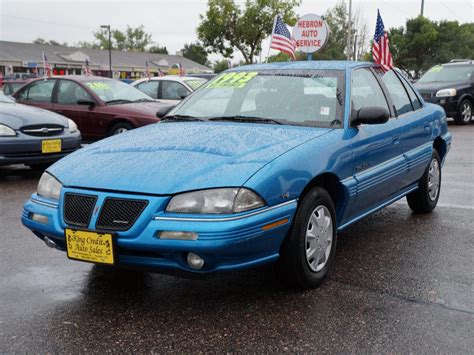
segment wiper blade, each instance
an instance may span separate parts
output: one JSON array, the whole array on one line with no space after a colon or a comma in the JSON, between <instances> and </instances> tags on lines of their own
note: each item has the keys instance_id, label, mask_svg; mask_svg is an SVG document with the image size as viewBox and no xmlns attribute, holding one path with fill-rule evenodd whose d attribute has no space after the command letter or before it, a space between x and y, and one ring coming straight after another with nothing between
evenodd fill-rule
<instances>
[{"instance_id":1,"label":"wiper blade","mask_svg":"<svg viewBox=\"0 0 474 355\"><path fill-rule=\"evenodd\" d=\"M139 99L132 101L135 102L154 102L154 100L145 98L141 98L143 99Z\"/></svg>"},{"instance_id":2,"label":"wiper blade","mask_svg":"<svg viewBox=\"0 0 474 355\"><path fill-rule=\"evenodd\" d=\"M227 121L248 122L265 123L272 124L277 124L281 125L285 124L285 122L280 120L274 119L265 118L248 116L238 115L236 116L231 116L213 117L208 119L211 121Z\"/></svg>"},{"instance_id":3,"label":"wiper blade","mask_svg":"<svg viewBox=\"0 0 474 355\"><path fill-rule=\"evenodd\" d=\"M161 118L162 123L164 121L204 121L204 119L191 116L187 115L171 115Z\"/></svg>"},{"instance_id":4,"label":"wiper blade","mask_svg":"<svg viewBox=\"0 0 474 355\"><path fill-rule=\"evenodd\" d=\"M129 103L133 102L133 101L126 99L116 99L107 101L106 100L106 104L123 103Z\"/></svg>"}]
</instances>

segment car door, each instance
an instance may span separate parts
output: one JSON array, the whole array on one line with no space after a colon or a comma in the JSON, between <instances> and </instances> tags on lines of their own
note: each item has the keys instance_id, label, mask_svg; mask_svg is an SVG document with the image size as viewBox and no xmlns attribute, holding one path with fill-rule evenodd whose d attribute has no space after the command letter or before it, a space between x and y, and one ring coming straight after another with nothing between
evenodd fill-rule
<instances>
[{"instance_id":1,"label":"car door","mask_svg":"<svg viewBox=\"0 0 474 355\"><path fill-rule=\"evenodd\" d=\"M402 128L401 136L403 151L407 166L407 172L399 187L402 189L416 182L420 179L429 163L431 159L432 149L432 142L433 120L426 113L419 99L413 89L404 78L398 75L395 71L392 70L385 73L379 72L392 98L395 109Z\"/></svg>"},{"instance_id":2,"label":"car door","mask_svg":"<svg viewBox=\"0 0 474 355\"><path fill-rule=\"evenodd\" d=\"M189 95L190 91L185 86L178 82L174 81L166 80L162 80L159 90L159 94L158 98L161 102L169 104L176 104L180 102L183 98Z\"/></svg>"},{"instance_id":3,"label":"car door","mask_svg":"<svg viewBox=\"0 0 474 355\"><path fill-rule=\"evenodd\" d=\"M52 110L73 120L77 124L80 131L87 136L88 132L88 122L93 119L96 106L94 105L82 105L78 104L78 100L88 100L92 102L95 102L91 95L82 87L77 83L71 80L64 79L60 79L58 85L54 101Z\"/></svg>"},{"instance_id":4,"label":"car door","mask_svg":"<svg viewBox=\"0 0 474 355\"><path fill-rule=\"evenodd\" d=\"M45 109L52 110L52 99L54 91L57 81L56 79L48 79L46 80L38 80L33 82L26 86L18 92L15 96L17 102Z\"/></svg>"},{"instance_id":5,"label":"car door","mask_svg":"<svg viewBox=\"0 0 474 355\"><path fill-rule=\"evenodd\" d=\"M351 124L349 131L353 154L353 173L357 183L357 194L351 210L351 216L361 215L377 207L382 203L394 197L399 192L399 180L404 176L404 161L402 147L400 139L401 133L400 122L394 117L389 98L382 88L381 84L370 68L360 68L352 71L351 86L351 113L356 113L360 108L374 106L386 109L392 116L387 123L379 124L362 124L355 126Z\"/></svg>"},{"instance_id":6,"label":"car door","mask_svg":"<svg viewBox=\"0 0 474 355\"><path fill-rule=\"evenodd\" d=\"M158 99L158 94L160 81L158 80L149 80L140 83L135 87L149 96L154 99Z\"/></svg>"}]
</instances>

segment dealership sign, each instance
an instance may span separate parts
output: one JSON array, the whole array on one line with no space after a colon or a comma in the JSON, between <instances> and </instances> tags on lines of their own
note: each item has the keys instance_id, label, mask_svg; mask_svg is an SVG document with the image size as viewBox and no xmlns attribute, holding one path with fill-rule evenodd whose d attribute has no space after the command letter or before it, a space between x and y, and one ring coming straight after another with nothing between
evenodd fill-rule
<instances>
[{"instance_id":1,"label":"dealership sign","mask_svg":"<svg viewBox=\"0 0 474 355\"><path fill-rule=\"evenodd\" d=\"M327 41L329 36L329 30L326 22L320 16L313 14L306 14L298 19L297 23L293 28L292 36L296 41L296 45L299 50L306 53L313 53L323 48Z\"/></svg>"}]
</instances>

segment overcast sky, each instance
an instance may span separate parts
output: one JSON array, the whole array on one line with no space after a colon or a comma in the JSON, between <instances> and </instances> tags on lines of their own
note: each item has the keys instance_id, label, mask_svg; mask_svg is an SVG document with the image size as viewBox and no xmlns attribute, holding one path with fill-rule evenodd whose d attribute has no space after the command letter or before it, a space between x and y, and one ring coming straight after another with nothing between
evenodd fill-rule
<instances>
[{"instance_id":1,"label":"overcast sky","mask_svg":"<svg viewBox=\"0 0 474 355\"><path fill-rule=\"evenodd\" d=\"M140 0L136 1L90 0L58 0L52 1L30 0L0 0L0 40L30 42L39 37L72 44L82 41L93 41L92 32L98 29L101 24L109 24L114 28L122 30L128 25L133 26L144 25L147 32L152 34L152 40L167 47L169 52L173 54L185 44L196 40L196 28L199 23L199 14L205 14L207 0ZM394 27L403 25L407 19L419 16L422 0L353 0L353 10L359 10L366 21L371 36L375 26L376 10L379 8L386 27ZM456 20L462 23L474 21L474 0L425 0L425 16L433 20ZM313 13L321 15L336 4L338 0L303 0L302 4L297 10L298 15ZM266 40L263 51L265 55L269 44Z\"/></svg>"}]
</instances>

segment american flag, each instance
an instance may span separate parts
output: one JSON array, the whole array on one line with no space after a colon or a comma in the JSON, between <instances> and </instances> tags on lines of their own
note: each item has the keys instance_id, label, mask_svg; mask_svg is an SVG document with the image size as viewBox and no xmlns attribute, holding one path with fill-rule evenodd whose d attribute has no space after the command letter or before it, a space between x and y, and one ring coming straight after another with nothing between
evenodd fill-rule
<instances>
[{"instance_id":1,"label":"american flag","mask_svg":"<svg viewBox=\"0 0 474 355\"><path fill-rule=\"evenodd\" d=\"M180 61L178 64L179 72L179 76L185 76L185 71Z\"/></svg>"},{"instance_id":2,"label":"american flag","mask_svg":"<svg viewBox=\"0 0 474 355\"><path fill-rule=\"evenodd\" d=\"M295 54L296 46L296 42L290 33L286 25L278 15L277 15L275 19L272 35L271 41L270 48L276 49L288 54L294 59L296 58Z\"/></svg>"},{"instance_id":3,"label":"american flag","mask_svg":"<svg viewBox=\"0 0 474 355\"><path fill-rule=\"evenodd\" d=\"M92 76L92 72L89 65L89 61L86 57L85 64L85 75L88 76Z\"/></svg>"},{"instance_id":4,"label":"american flag","mask_svg":"<svg viewBox=\"0 0 474 355\"><path fill-rule=\"evenodd\" d=\"M384 28L384 25L378 9L378 11L375 34L373 44L372 52L373 58L375 63L380 64L385 71L387 71L393 68L393 62L389 47L389 42L388 35Z\"/></svg>"},{"instance_id":5,"label":"american flag","mask_svg":"<svg viewBox=\"0 0 474 355\"><path fill-rule=\"evenodd\" d=\"M149 66L148 59L146 59L145 62L145 74L148 79L151 77L150 70L149 71Z\"/></svg>"},{"instance_id":6,"label":"american flag","mask_svg":"<svg viewBox=\"0 0 474 355\"><path fill-rule=\"evenodd\" d=\"M43 62L44 76L49 78L50 76L51 78L51 68L48 62L45 52L43 50Z\"/></svg>"}]
</instances>

